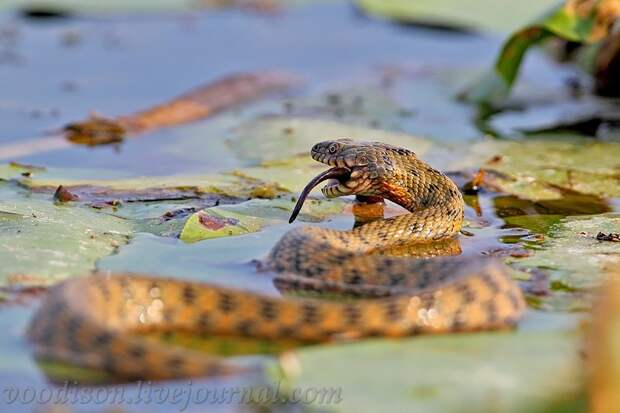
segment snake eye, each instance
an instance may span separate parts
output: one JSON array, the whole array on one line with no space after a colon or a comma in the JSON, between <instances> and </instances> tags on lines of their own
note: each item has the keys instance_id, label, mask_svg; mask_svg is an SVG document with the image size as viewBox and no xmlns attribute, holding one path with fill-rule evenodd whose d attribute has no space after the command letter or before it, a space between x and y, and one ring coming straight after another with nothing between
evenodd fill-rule
<instances>
[{"instance_id":1,"label":"snake eye","mask_svg":"<svg viewBox=\"0 0 620 413\"><path fill-rule=\"evenodd\" d=\"M328 148L329 153L333 154L337 152L339 145L336 143L332 143Z\"/></svg>"}]
</instances>

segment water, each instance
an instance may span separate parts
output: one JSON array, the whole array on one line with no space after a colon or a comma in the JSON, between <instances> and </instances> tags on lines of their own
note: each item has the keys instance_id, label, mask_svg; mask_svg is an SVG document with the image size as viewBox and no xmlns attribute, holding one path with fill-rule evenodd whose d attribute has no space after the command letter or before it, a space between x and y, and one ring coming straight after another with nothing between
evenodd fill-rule
<instances>
[{"instance_id":1,"label":"water","mask_svg":"<svg viewBox=\"0 0 620 413\"><path fill-rule=\"evenodd\" d=\"M367 84L379 85L384 74L397 67L409 72L411 81L391 93L394 99L405 104L413 115L400 117L390 128L454 143L479 136L471 109L452 101L453 94L491 61L502 39L395 26L360 16L347 3L294 9L279 16L269 17L230 11L142 17L88 17L40 22L20 20L8 12L0 16L0 49L5 59L0 60L0 144L15 143L88 116L91 110L110 115L129 113L163 101L190 88L233 72L277 69L292 72L305 81L293 94L293 98L318 95L344 85L365 88ZM78 148L31 155L15 160L40 166L98 170L104 178L115 169L132 176L200 173L228 170L253 163L237 157L225 141L234 122L263 114L284 114L284 96L234 113L173 130L165 130L127 141L120 147ZM277 295L269 276L257 274L249 261L263 257L290 225L275 225L255 234L190 244L141 232L117 254L98 261L97 268L106 271L137 271L209 281ZM0 315L0 361L0 381L3 385L46 386L46 379L32 358L22 334L36 302L2 308ZM469 206L466 213L475 237L460 236L463 252L471 255L509 253L529 233L523 229L503 228L506 209L490 194L481 195L478 209ZM550 87L561 82L549 73L547 63L535 56L525 70ZM553 319L552 325L574 322L571 316L532 313L526 324L535 329ZM342 215L321 224L345 230L354 224L350 215ZM244 378L230 381L204 380L199 383L212 387L249 384ZM80 411L101 411L102 404L79 405ZM12 406L15 411L32 411L33 403ZM148 405L148 411L169 411L167 405ZM134 397L139 390L131 386L123 388ZM144 411L144 406L128 406L127 411ZM196 155L196 134L202 142ZM223 412L234 408L218 405ZM198 411L200 406L194 406L185 411ZM170 388L187 386L175 382ZM170 146L182 149L170 153ZM555 213L551 206L544 213Z\"/></svg>"}]
</instances>

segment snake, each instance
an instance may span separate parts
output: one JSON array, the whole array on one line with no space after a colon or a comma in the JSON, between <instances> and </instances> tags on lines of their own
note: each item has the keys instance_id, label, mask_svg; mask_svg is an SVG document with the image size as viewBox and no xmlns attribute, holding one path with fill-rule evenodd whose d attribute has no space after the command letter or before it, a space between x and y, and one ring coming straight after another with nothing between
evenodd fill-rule
<instances>
[{"instance_id":1,"label":"snake","mask_svg":"<svg viewBox=\"0 0 620 413\"><path fill-rule=\"evenodd\" d=\"M357 340L370 337L399 337L515 328L526 307L522 291L503 262L493 258L462 256L448 247L458 236L464 221L465 204L459 188L448 176L421 160L413 151L379 142L364 142L347 139L334 139L315 144L311 150L311 158L329 167L310 181L297 200L290 222L296 218L311 190L322 182L327 182L320 190L327 199L351 195L392 201L407 210L400 215L377 219L349 230L339 230L317 226L298 226L285 233L276 243L263 262L263 268L274 273L275 285L284 292L289 289L319 293L275 296L212 284L133 273L94 273L64 281L50 288L31 321L26 333L38 358L104 371L118 380L161 379L238 374L255 369L229 359L152 338L149 333L186 333L207 336L255 337L268 340L291 339L306 343ZM390 255L390 249L412 246L427 251L423 257Z\"/></svg>"}]
</instances>

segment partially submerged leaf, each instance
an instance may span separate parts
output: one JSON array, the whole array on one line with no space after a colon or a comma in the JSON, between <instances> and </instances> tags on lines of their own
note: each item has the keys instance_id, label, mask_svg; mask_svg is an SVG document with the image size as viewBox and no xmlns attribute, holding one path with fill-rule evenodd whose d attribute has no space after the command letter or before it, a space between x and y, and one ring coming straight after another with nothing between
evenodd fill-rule
<instances>
[{"instance_id":1,"label":"partially submerged leaf","mask_svg":"<svg viewBox=\"0 0 620 413\"><path fill-rule=\"evenodd\" d=\"M0 285L11 283L20 285L29 284L47 284L66 277L83 274L93 269L97 260L112 253L120 246L127 242L132 233L132 226L130 222L85 208L54 205L51 201L32 196L26 198L14 197L0 201L0 263ZM37 274L37 279L30 279L27 274Z\"/></svg>"},{"instance_id":2,"label":"partially submerged leaf","mask_svg":"<svg viewBox=\"0 0 620 413\"><path fill-rule=\"evenodd\" d=\"M544 407L563 399L571 400L579 392L582 382L575 335L557 331L547 332L528 332L421 337L399 340L372 340L359 343L306 348L296 351L299 374L289 378L291 387L330 390L336 394L325 393L325 398L314 400L315 406L340 411L372 412L381 411L410 411L430 413L472 413L511 412L518 413Z\"/></svg>"},{"instance_id":3,"label":"partially submerged leaf","mask_svg":"<svg viewBox=\"0 0 620 413\"><path fill-rule=\"evenodd\" d=\"M570 217L564 218L558 223L552 226L545 241L541 244L541 248L535 249L531 255L522 259L513 259L514 264L521 269L540 269L548 274L552 288L568 290L590 290L600 285L606 272L610 269L620 264L620 243L596 240L596 235L600 232L620 232L620 215L614 214L603 214L598 216Z\"/></svg>"},{"instance_id":4,"label":"partially submerged leaf","mask_svg":"<svg viewBox=\"0 0 620 413\"><path fill-rule=\"evenodd\" d=\"M0 165L0 179L14 179L24 186L36 192L53 192L61 185L78 195L82 200L92 202L109 202L115 200L130 202L194 199L214 196L245 199L252 197L272 198L287 192L274 182L270 182L231 173L203 175L179 175L136 177L117 175L114 171L105 171L73 169L58 169L50 168L22 176L23 168Z\"/></svg>"},{"instance_id":5,"label":"partially submerged leaf","mask_svg":"<svg viewBox=\"0 0 620 413\"><path fill-rule=\"evenodd\" d=\"M295 198L268 200L251 200L240 204L219 206L205 209L192 215L186 223L179 237L184 241L193 242L205 239L244 234L259 231L264 225L287 222L295 204ZM306 221L320 221L331 215L335 215L342 212L344 205L342 201L334 200L307 200L299 220Z\"/></svg>"},{"instance_id":6,"label":"partially submerged leaf","mask_svg":"<svg viewBox=\"0 0 620 413\"><path fill-rule=\"evenodd\" d=\"M484 141L474 145L470 153L464 157L464 163L480 162L480 159L488 159L481 167L488 172L485 178L485 185L499 191L532 200L543 200L560 199L571 193L577 193L602 197L620 197L620 165L617 161L620 157L620 144L615 142L602 142L579 138L565 137L561 139L549 137L519 141Z\"/></svg>"},{"instance_id":7,"label":"partially submerged leaf","mask_svg":"<svg viewBox=\"0 0 620 413\"><path fill-rule=\"evenodd\" d=\"M258 231L261 227L263 222L257 218L239 214L229 211L222 211L214 207L194 214L187 220L180 235L180 239L187 242L193 242L205 239L245 234Z\"/></svg>"}]
</instances>

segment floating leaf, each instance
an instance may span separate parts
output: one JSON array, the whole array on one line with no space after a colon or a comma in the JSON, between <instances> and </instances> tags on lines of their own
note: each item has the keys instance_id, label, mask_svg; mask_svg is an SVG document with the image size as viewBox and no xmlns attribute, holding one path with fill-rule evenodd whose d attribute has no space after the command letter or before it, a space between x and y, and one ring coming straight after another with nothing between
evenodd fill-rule
<instances>
[{"instance_id":1,"label":"floating leaf","mask_svg":"<svg viewBox=\"0 0 620 413\"><path fill-rule=\"evenodd\" d=\"M132 233L132 226L130 222L85 208L55 205L51 199L44 199L34 196L24 198L12 196L12 198L4 197L0 202L0 260L3 264L0 269L0 286L8 283L25 284L48 284L59 279L83 274L93 269L97 260L112 253L120 246L127 242ZM36 274L36 279L31 279L28 274Z\"/></svg>"},{"instance_id":2,"label":"floating leaf","mask_svg":"<svg viewBox=\"0 0 620 413\"><path fill-rule=\"evenodd\" d=\"M307 348L296 351L299 375L292 374L290 387L332 390L341 394L325 394L325 398L313 400L317 407L338 411L374 412L379 411L410 411L430 413L472 413L511 412L518 413L539 409L564 399L572 400L580 392L581 378L576 336L564 332L529 332L422 337L392 341L376 340L350 344Z\"/></svg>"},{"instance_id":3,"label":"floating leaf","mask_svg":"<svg viewBox=\"0 0 620 413\"><path fill-rule=\"evenodd\" d=\"M93 170L49 168L23 175L24 168L8 165L0 165L0 179L15 179L23 186L31 189L36 192L54 192L61 185L78 195L82 200L90 202L106 202L116 200L131 202L148 201L164 201L201 198L208 198L215 195L222 197L246 199L250 197L272 198L286 192L276 183L263 181L238 174L229 173L202 175L179 175L132 177L106 170L102 171Z\"/></svg>"},{"instance_id":4,"label":"floating leaf","mask_svg":"<svg viewBox=\"0 0 620 413\"><path fill-rule=\"evenodd\" d=\"M388 131L379 129L359 126L352 124L329 120L295 117L274 116L261 118L243 124L237 130L234 138L229 139L231 150L242 159L253 162L276 161L302 155L311 161L309 156L310 148L319 141L330 139L347 138L363 141L378 141L408 148L421 155L429 151L434 144L430 140L408 134Z\"/></svg>"},{"instance_id":5,"label":"floating leaf","mask_svg":"<svg viewBox=\"0 0 620 413\"><path fill-rule=\"evenodd\" d=\"M229 211L218 210L214 207L194 214L186 222L180 235L180 239L187 242L193 242L205 239L244 234L258 231L261 227L262 221L256 218L242 215Z\"/></svg>"},{"instance_id":6,"label":"floating leaf","mask_svg":"<svg viewBox=\"0 0 620 413\"><path fill-rule=\"evenodd\" d=\"M193 242L205 239L244 234L259 231L264 225L276 223L286 223L295 205L295 198L287 199L261 200L252 200L239 204L214 207L203 210L192 215L186 223L179 238L187 242ZM306 221L319 221L329 216L342 212L343 202L338 200L328 201L307 200L299 220Z\"/></svg>"},{"instance_id":7,"label":"floating leaf","mask_svg":"<svg viewBox=\"0 0 620 413\"><path fill-rule=\"evenodd\" d=\"M600 286L605 272L610 268L620 264L620 243L596 240L596 235L600 232L620 232L620 215L614 214L603 214L598 216L576 217L568 217L563 219L549 230L547 238L540 249L535 250L531 256L521 259L513 259L514 263L520 268L537 268L542 269L549 274L551 283L557 288L562 288L570 290L579 290L590 289Z\"/></svg>"},{"instance_id":8,"label":"floating leaf","mask_svg":"<svg viewBox=\"0 0 620 413\"><path fill-rule=\"evenodd\" d=\"M556 138L552 136L520 141L484 141L474 145L468 155L463 157L464 163L479 164L480 159L488 159L482 166L487 172L485 184L499 191L531 200L548 200L564 198L568 194L575 192L600 197L613 197L620 196L620 144L615 142L603 142L573 137Z\"/></svg>"}]
</instances>

